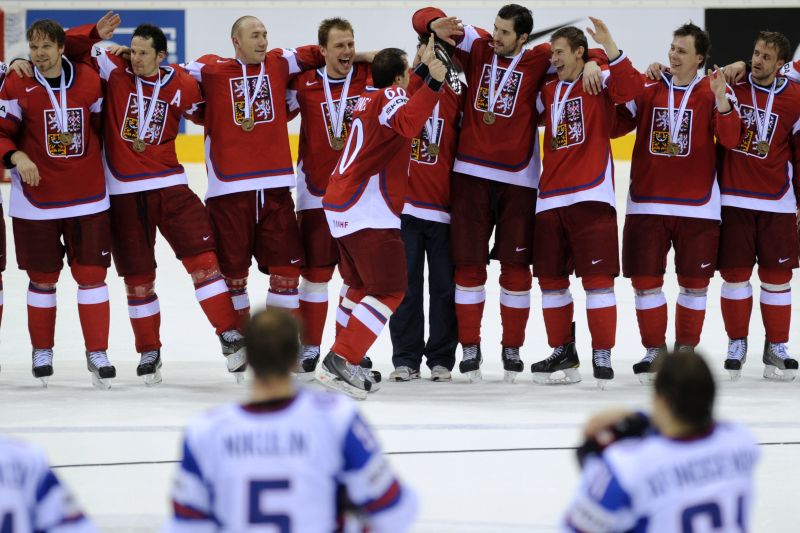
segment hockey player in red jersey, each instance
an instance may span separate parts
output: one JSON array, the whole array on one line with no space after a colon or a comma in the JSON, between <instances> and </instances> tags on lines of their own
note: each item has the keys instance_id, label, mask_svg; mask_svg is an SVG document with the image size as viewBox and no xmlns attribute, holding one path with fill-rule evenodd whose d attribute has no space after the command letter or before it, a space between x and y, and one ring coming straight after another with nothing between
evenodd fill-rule
<instances>
[{"instance_id":1,"label":"hockey player in red jersey","mask_svg":"<svg viewBox=\"0 0 800 533\"><path fill-rule=\"evenodd\" d=\"M295 180L288 137L285 95L291 77L306 69L325 63L318 46L307 46L296 49L273 49L267 53L267 30L260 20L252 16L243 16L232 25L231 38L235 53L235 58L206 55L184 65L188 72L200 83L205 99L205 151L209 186L206 201L216 242L220 267L232 297L234 306L243 321L249 316L249 298L247 294L247 282L251 258L255 257L259 269L270 275L270 286L266 302L268 306L280 307L294 311L299 307L298 288L303 253L291 191Z\"/></svg>"},{"instance_id":2,"label":"hockey player in red jersey","mask_svg":"<svg viewBox=\"0 0 800 533\"><path fill-rule=\"evenodd\" d=\"M407 381L419 378L423 355L432 381L450 381L458 342L454 300L453 268L450 253L450 184L466 88L460 77L464 75L450 59L452 46L436 42L436 55L448 68L442 96L424 126L412 141L410 175L401 220L401 236L405 245L408 279L408 286L402 302L389 321L389 328L393 347L392 362L395 368L388 378L394 381ZM425 50L426 38L420 35L418 50L413 67L420 67L420 52ZM411 95L424 81L416 74L408 87ZM429 301L427 313L424 308L424 295L426 260ZM428 335L426 339L426 315Z\"/></svg>"},{"instance_id":3,"label":"hockey player in red jersey","mask_svg":"<svg viewBox=\"0 0 800 533\"><path fill-rule=\"evenodd\" d=\"M30 281L28 292L28 324L33 350L32 373L46 384L53 372L53 353L56 310L56 287L65 254L73 276L78 285L78 311L85 343L87 364L95 386L106 389L117 372L107 357L109 322L108 290L104 280L110 263L111 239L108 214L109 202L104 181L99 138L95 131L103 100L101 81L95 72L86 65L72 62L62 56L65 40L64 30L53 20L40 20L32 24L27 33L31 58L35 67L35 78L7 77L0 92L0 154L7 168L12 168L12 187L9 214L12 218L17 259L20 269L27 271Z\"/></svg>"},{"instance_id":4,"label":"hockey player in red jersey","mask_svg":"<svg viewBox=\"0 0 800 533\"><path fill-rule=\"evenodd\" d=\"M531 10L520 5L510 4L500 9L494 23L493 33L468 25L462 27L459 20L436 8L423 8L413 15L413 25L418 34L435 33L438 38L456 45L455 58L464 69L469 87L464 105L463 122L456 154L452 184L452 248L455 267L455 297L459 336L463 354L459 368L471 381L479 379L482 360L480 329L485 299L486 266L490 259L500 260L500 312L503 332L501 357L506 371L518 373L524 369L518 352L523 343L530 307L532 238L539 171L539 156L535 97L550 66L550 46L548 42L531 49L523 48L532 39L533 21ZM594 61L589 61L584 81L599 80L599 69ZM493 249L489 252L488 245L493 229L495 234Z\"/></svg>"},{"instance_id":5,"label":"hockey player in red jersey","mask_svg":"<svg viewBox=\"0 0 800 533\"><path fill-rule=\"evenodd\" d=\"M669 247L675 248L675 265L680 289L675 312L676 351L691 350L699 343L705 313L708 284L716 268L719 234L720 204L715 137L722 146L733 149L739 142L741 122L732 93L728 92L722 72L718 69L704 77L697 72L705 63L710 47L708 34L693 24L686 24L675 31L669 53L670 71L657 80L647 80L643 93L625 106L618 107L619 133L637 129L637 135L633 153L626 219L623 234L623 274L631 278L635 293L636 309L645 356L633 369L642 382L651 381L653 374L652 362L666 351L667 304L662 288Z\"/></svg>"},{"instance_id":6,"label":"hockey player in red jersey","mask_svg":"<svg viewBox=\"0 0 800 533\"><path fill-rule=\"evenodd\" d=\"M644 87L642 78L616 44L603 21L592 18L595 29L588 29L594 40L603 46L609 58L609 68L603 77L603 91L598 95L587 94L580 83L588 48L586 36L576 27L559 28L551 37L552 62L558 74L547 76L536 103L545 125L543 171L539 184L533 247L533 273L538 279L542 292L543 314L552 355L530 367L535 381L545 383L580 381L578 354L575 347L572 298L569 289L569 275L573 273L580 278L586 293L587 320L592 339L592 363L594 376L602 389L614 376L610 358L615 341L617 313L613 279L619 274L618 237L614 187L613 160L610 144L616 104L625 103L639 95ZM563 379L552 381L553 372L563 372Z\"/></svg>"},{"instance_id":7,"label":"hockey player in red jersey","mask_svg":"<svg viewBox=\"0 0 800 533\"><path fill-rule=\"evenodd\" d=\"M228 370L240 379L245 368L243 335L238 331L238 319L217 260L214 236L204 204L189 188L185 171L178 161L174 147L182 115L196 121L203 99L197 82L181 68L160 66L167 54L167 40L161 28L144 23L134 30L131 41L129 61L98 47L90 48L100 38L91 26L74 28L68 31L68 50L78 56L88 54L92 64L106 83L106 91L103 135L106 182L110 193L113 254L118 273L125 279L129 315L134 334L136 349L140 356L137 373L149 385L161 383L160 305L155 289L155 240L157 227L172 247L192 279L197 299L220 339Z\"/></svg>"},{"instance_id":8,"label":"hockey player in red jersey","mask_svg":"<svg viewBox=\"0 0 800 533\"><path fill-rule=\"evenodd\" d=\"M345 297L356 303L330 351L317 370L317 379L327 386L341 390L357 398L365 398L367 392L377 390L380 383L380 373L366 371L358 365L404 297L407 281L404 245L400 235L400 214L403 208L409 173L410 141L417 136L439 100L447 68L434 56L432 35L422 58L427 69L415 72L427 81L409 98L406 92L410 78L406 56L402 50L392 48L383 50L376 55L372 67L373 87L368 88L360 97L354 112L349 138L330 180L322 202L332 235L336 238L340 256L340 268L344 281L349 287Z\"/></svg>"},{"instance_id":9,"label":"hockey player in red jersey","mask_svg":"<svg viewBox=\"0 0 800 533\"><path fill-rule=\"evenodd\" d=\"M800 86L776 75L791 58L790 41L778 32L760 32L754 44L750 74L731 85L740 107L744 129L738 144L726 151L722 163L720 180L722 215L718 268L724 280L721 291L721 310L729 340L725 366L734 380L738 379L747 355L749 324L753 301L753 290L749 282L754 264L758 264L758 275L761 282L760 305L766 336L762 358L765 365L764 377L786 380L794 379L799 363L787 353L791 316L791 286L792 270L798 267L798 245L796 226L798 168L800 164Z\"/></svg>"},{"instance_id":10,"label":"hockey player in red jersey","mask_svg":"<svg viewBox=\"0 0 800 533\"><path fill-rule=\"evenodd\" d=\"M6 264L6 230L3 210L2 205L2 198L0 194L0 322L2 321L3 305L3 297L2 274L5 270ZM7 72L7 66L4 62L0 61L0 89L2 89L3 82Z\"/></svg>"},{"instance_id":11,"label":"hockey player in red jersey","mask_svg":"<svg viewBox=\"0 0 800 533\"><path fill-rule=\"evenodd\" d=\"M297 168L297 217L305 255L305 264L301 270L302 278L299 289L299 306L303 329L303 346L298 364L298 376L312 377L320 356L320 348L328 307L328 284L339 261L338 249L329 229L322 206L322 198L348 136L354 108L359 96L371 82L369 63L355 62L356 56L353 27L341 17L323 20L318 29L319 48L325 59L325 67L306 71L291 80L287 94L287 103L290 112L299 112L301 119ZM337 314L337 330L356 304L343 296L348 288L344 285L340 292L342 297Z\"/></svg>"}]
</instances>

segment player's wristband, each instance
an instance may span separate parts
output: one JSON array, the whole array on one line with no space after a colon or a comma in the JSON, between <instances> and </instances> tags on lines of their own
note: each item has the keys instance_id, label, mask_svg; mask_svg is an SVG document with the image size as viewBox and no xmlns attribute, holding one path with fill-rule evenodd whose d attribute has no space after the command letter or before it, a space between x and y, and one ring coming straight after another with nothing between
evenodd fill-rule
<instances>
[{"instance_id":1,"label":"player's wristband","mask_svg":"<svg viewBox=\"0 0 800 533\"><path fill-rule=\"evenodd\" d=\"M422 79L424 80L428 78L429 74L429 70L427 65L421 62L420 62L414 70L414 73Z\"/></svg>"},{"instance_id":2,"label":"player's wristband","mask_svg":"<svg viewBox=\"0 0 800 533\"><path fill-rule=\"evenodd\" d=\"M444 82L436 80L431 77L426 78L426 82L429 88L435 92L438 92L441 88Z\"/></svg>"}]
</instances>

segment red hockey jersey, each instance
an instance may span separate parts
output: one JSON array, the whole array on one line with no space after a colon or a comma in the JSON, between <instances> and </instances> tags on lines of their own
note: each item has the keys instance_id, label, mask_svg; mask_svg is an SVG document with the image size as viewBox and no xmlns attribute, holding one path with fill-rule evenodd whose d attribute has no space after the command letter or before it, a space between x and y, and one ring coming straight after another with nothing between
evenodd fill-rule
<instances>
[{"instance_id":1,"label":"red hockey jersey","mask_svg":"<svg viewBox=\"0 0 800 533\"><path fill-rule=\"evenodd\" d=\"M411 144L410 140L417 136L439 99L442 91L434 92L425 84L409 99L405 90L395 85L381 89L369 88L361 95L355 109L348 140L329 182L323 201L323 205L332 235L337 238L367 228L399 228L409 174Z\"/></svg>"},{"instance_id":2,"label":"red hockey jersey","mask_svg":"<svg viewBox=\"0 0 800 533\"><path fill-rule=\"evenodd\" d=\"M483 121L489 106L489 82L495 54L491 35L485 30L465 24L464 35L456 38L457 44L455 58L463 67L469 87L463 110L463 122L453 171L496 181L534 188L538 186L540 167L538 140L538 115L535 108L535 99L545 75L551 67L549 42L523 51L521 58L499 92L494 108L495 122L490 125ZM412 18L413 27L418 34L428 34L428 23L446 15L442 10L428 7L417 11ZM498 57L494 83L497 87L512 62L512 57ZM604 53L591 50L590 59L608 63Z\"/></svg>"},{"instance_id":3,"label":"red hockey jersey","mask_svg":"<svg viewBox=\"0 0 800 533\"><path fill-rule=\"evenodd\" d=\"M579 77L569 90L569 82L560 82L557 75L548 75L537 99L537 109L544 117L543 173L540 180L536 213L585 201L601 201L615 207L613 160L610 143L616 104L632 100L643 91L643 80L625 55L621 54L604 72L604 91L598 95L590 95L584 91ZM554 102L557 93L561 107L555 138L552 132L553 121L556 114Z\"/></svg>"},{"instance_id":4,"label":"red hockey jersey","mask_svg":"<svg viewBox=\"0 0 800 533\"><path fill-rule=\"evenodd\" d=\"M462 92L458 95L445 82L439 104L438 112L434 123L434 112L429 116L420 132L411 140L411 159L410 172L403 213L422 219L445 223L450 223L450 180L457 146L462 113L463 102L466 94L466 87L462 87ZM412 82L409 88L413 94L422 84L422 80L417 76L412 76ZM429 134L433 134L438 149L430 150L431 139Z\"/></svg>"},{"instance_id":5,"label":"red hockey jersey","mask_svg":"<svg viewBox=\"0 0 800 533\"><path fill-rule=\"evenodd\" d=\"M737 83L732 87L738 101L743 125L743 133L737 146L724 153L720 182L722 204L756 210L773 212L794 213L798 202L793 184L797 179L796 171L800 162L800 86L784 78L778 78L769 117L765 120L768 104L770 88L756 85L750 76L745 80ZM757 150L759 119L764 129L770 150L765 154ZM758 117L753 104L753 91L755 92Z\"/></svg>"},{"instance_id":6,"label":"red hockey jersey","mask_svg":"<svg viewBox=\"0 0 800 533\"><path fill-rule=\"evenodd\" d=\"M300 112L301 121L297 167L297 211L322 207L322 198L325 193L329 179L342 151L333 148L335 134L331 118L337 115L329 111L324 89L323 68L307 71L293 78L287 92L287 104L290 112ZM370 65L366 63L354 63L352 70L341 133L345 141L349 134L353 111L360 96L371 83ZM338 107L345 80L329 78L329 85L334 107Z\"/></svg>"},{"instance_id":7,"label":"red hockey jersey","mask_svg":"<svg viewBox=\"0 0 800 533\"><path fill-rule=\"evenodd\" d=\"M291 76L325 63L318 46L305 46L297 49L273 49L268 52L263 63L246 65L246 81L242 71L242 63L235 59L208 54L183 66L200 84L205 98L205 154L209 184L207 198L244 191L293 186L295 181L288 136L285 96ZM245 96L251 97L250 115L254 122L252 131L245 131L242 127L245 117ZM263 65L263 81L256 94L256 88Z\"/></svg>"},{"instance_id":8,"label":"red hockey jersey","mask_svg":"<svg viewBox=\"0 0 800 533\"><path fill-rule=\"evenodd\" d=\"M652 214L671 215L720 220L720 194L717 179L717 161L715 136L723 147L732 148L739 142L741 122L732 90L727 92L733 108L730 112L721 115L716 107L716 101L707 76L699 79L689 97L677 134L678 153L673 156L668 154L670 135L668 100L670 74L665 74L659 82L645 79L644 90L641 95L624 106L618 106L618 134L636 129L637 134L632 157L631 177L626 214ZM675 86L673 90L676 115L687 87Z\"/></svg>"},{"instance_id":9,"label":"red hockey jersey","mask_svg":"<svg viewBox=\"0 0 800 533\"><path fill-rule=\"evenodd\" d=\"M781 69L781 74L796 82L800 82L800 60L797 60L793 62L787 62Z\"/></svg>"},{"instance_id":10,"label":"red hockey jersey","mask_svg":"<svg viewBox=\"0 0 800 533\"><path fill-rule=\"evenodd\" d=\"M37 166L41 181L38 186L32 187L23 183L16 171L12 169L12 183L9 216L35 220L67 218L96 213L108 209L109 205L103 174L100 145L94 122L101 111L103 99L101 80L91 67L78 63L74 64L63 58L66 87L67 130L71 137L69 143L63 143L60 138L59 119L46 90L35 78L8 76L0 90L0 158L12 150L23 150ZM60 89L54 88L55 99L60 103Z\"/></svg>"}]
</instances>

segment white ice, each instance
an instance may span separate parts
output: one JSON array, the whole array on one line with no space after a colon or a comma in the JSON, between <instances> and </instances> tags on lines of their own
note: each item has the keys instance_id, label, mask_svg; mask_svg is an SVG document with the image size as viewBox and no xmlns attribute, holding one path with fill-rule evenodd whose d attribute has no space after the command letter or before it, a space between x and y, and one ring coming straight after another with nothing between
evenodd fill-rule
<instances>
[{"instance_id":1,"label":"white ice","mask_svg":"<svg viewBox=\"0 0 800 533\"><path fill-rule=\"evenodd\" d=\"M106 531L155 531L168 512L168 495L174 464L75 466L87 464L174 461L177 457L182 426L194 415L220 402L242 400L246 391L226 373L218 342L194 298L191 281L162 238L157 241L158 272L157 287L162 309L163 385L147 389L135 375L136 360L122 282L113 270L109 274L112 310L110 354L119 375L109 392L92 389L84 361L82 340L76 309L76 285L66 270L59 285L59 318L56 331L55 374L46 390L30 375L30 348L25 311L27 279L16 267L11 226L7 218L8 268L4 275L5 300L0 349L0 431L44 446L59 475L70 485L88 513ZM484 382L470 385L455 371L453 383L434 383L424 378L412 383L389 383L360 405L389 453L422 452L392 456L391 461L404 480L415 488L422 502L421 515L413 530L420 533L555 531L579 476L573 450L563 449L577 444L580 426L593 411L609 406L647 407L650 392L634 378L630 365L642 356L629 281L618 278L616 286L619 315L617 346L612 355L617 377L605 391L598 391L591 377L590 346L585 320L584 295L579 283L572 283L584 382L573 386L547 387L532 385L527 369L515 385L503 383L499 352L500 332L497 277L499 268L491 265L483 327ZM800 383L777 383L764 381L760 359L763 333L758 303L754 305L750 338L750 356L740 381L731 384L722 368L727 341L719 310L719 278L711 286L701 348L713 366L719 383L718 415L748 424L763 445L752 531L777 532L797 531L794 501L800 488L800 415L797 409ZM549 354L541 316L539 288L534 288L526 343L521 352L526 365ZM369 353L385 376L391 371L391 345L386 331ZM254 307L264 303L267 285L265 277L253 268L249 291ZM619 211L623 212L629 162L616 163ZM800 304L794 303L791 353L800 354ZM204 168L190 164L191 185L200 194L205 193ZM678 288L671 267L665 288L672 312ZM439 451L516 449L520 448L562 448L553 450L492 451L461 453L429 453ZM323 351L331 344L334 305L330 307ZM338 278L330 287L331 302L336 300ZM792 285L797 296L800 285L796 277ZM752 279L757 298L759 283Z\"/></svg>"}]
</instances>

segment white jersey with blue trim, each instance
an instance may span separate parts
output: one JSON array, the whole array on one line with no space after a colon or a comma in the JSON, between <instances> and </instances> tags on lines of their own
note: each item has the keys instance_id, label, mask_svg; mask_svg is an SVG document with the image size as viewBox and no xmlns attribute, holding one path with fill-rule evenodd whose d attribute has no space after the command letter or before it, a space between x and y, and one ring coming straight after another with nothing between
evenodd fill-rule
<instances>
[{"instance_id":1,"label":"white jersey with blue trim","mask_svg":"<svg viewBox=\"0 0 800 533\"><path fill-rule=\"evenodd\" d=\"M206 532L256 532L269 531L277 533L332 532L337 528L337 487L343 484L350 500L368 515L370 530L375 533L408 531L416 513L416 499L411 491L397 480L370 429L361 417L352 401L339 395L301 389L294 398L280 402L224 406L203 415L188 426L183 445L183 453L172 493L173 515L165 526L164 531L185 533Z\"/></svg>"},{"instance_id":2,"label":"white jersey with blue trim","mask_svg":"<svg viewBox=\"0 0 800 533\"><path fill-rule=\"evenodd\" d=\"M690 440L674 440L658 435L622 440L608 447L601 456L594 457L585 463L580 486L566 514L564 531L589 533L634 532L677 533L737 533L747 530L753 498L754 470L760 454L757 443L750 431L738 424L718 423L709 434Z\"/></svg>"},{"instance_id":3,"label":"white jersey with blue trim","mask_svg":"<svg viewBox=\"0 0 800 533\"><path fill-rule=\"evenodd\" d=\"M62 533L87 533L98 531L83 514L71 494L60 482L48 465L43 451L38 447L19 441L0 437L0 532L26 533L31 532Z\"/></svg>"}]
</instances>

